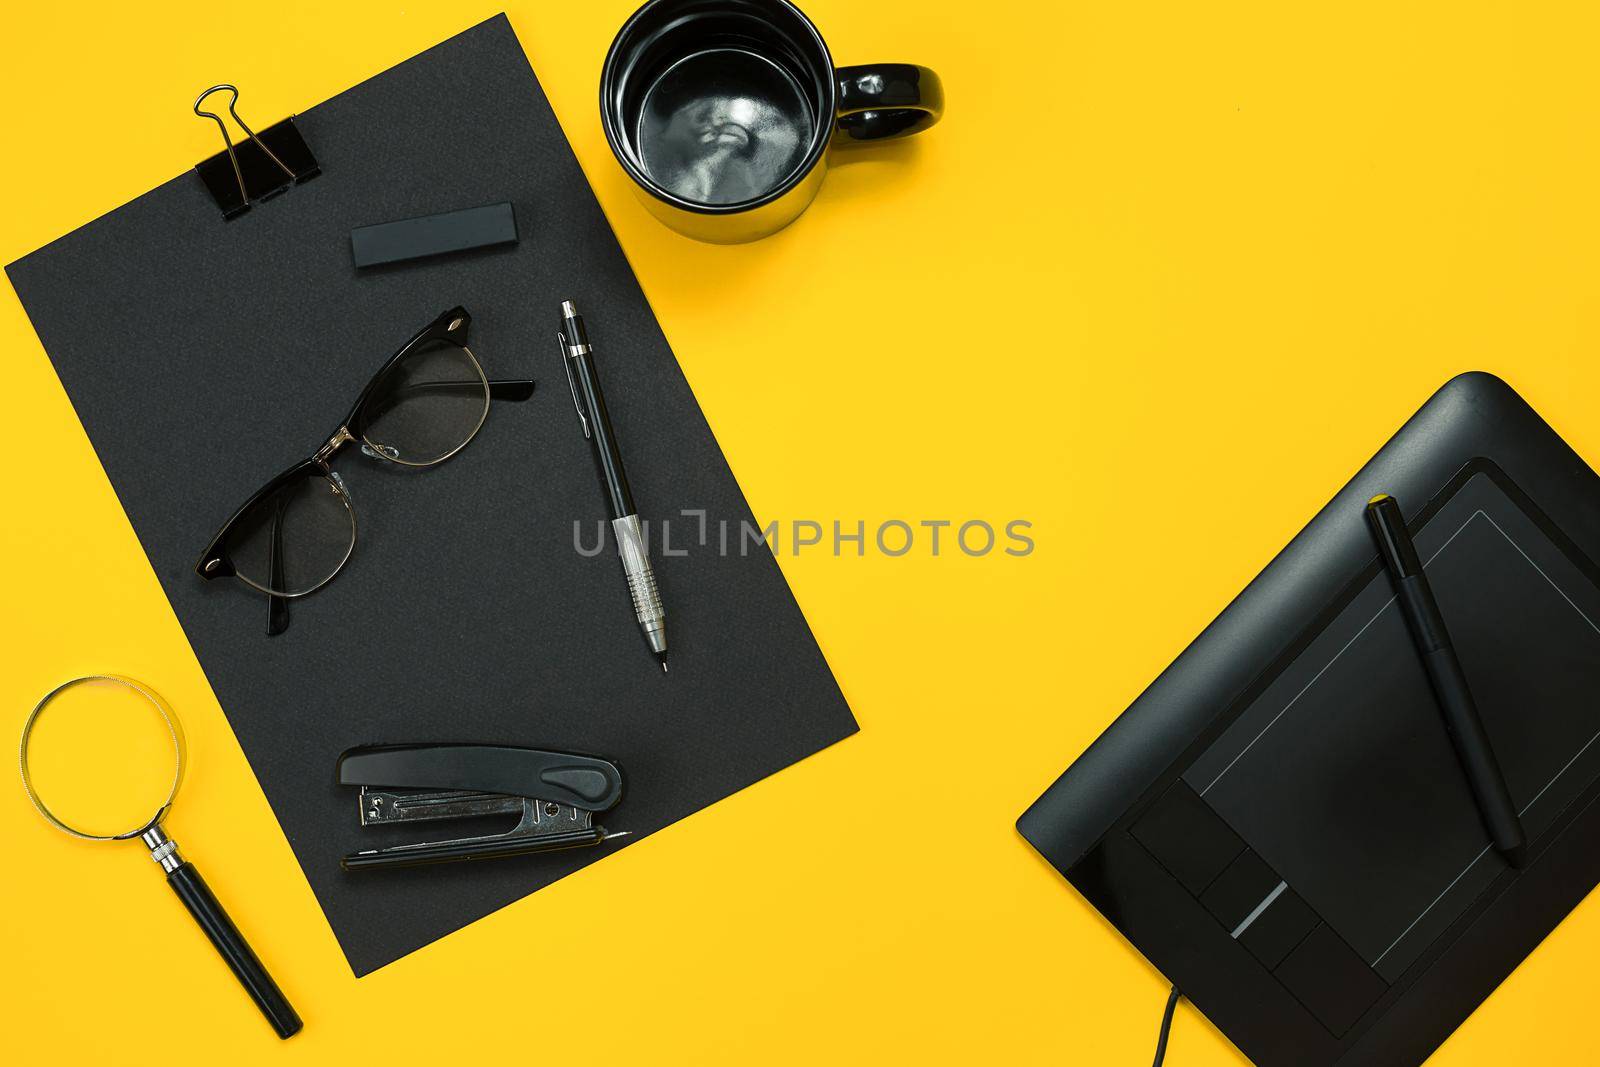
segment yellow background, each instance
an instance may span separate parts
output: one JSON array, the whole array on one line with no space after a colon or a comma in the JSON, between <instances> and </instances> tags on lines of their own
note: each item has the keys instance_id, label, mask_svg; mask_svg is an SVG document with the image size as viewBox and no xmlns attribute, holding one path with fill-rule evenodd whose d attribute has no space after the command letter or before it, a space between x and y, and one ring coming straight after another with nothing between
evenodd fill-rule
<instances>
[{"instance_id":1,"label":"yellow background","mask_svg":"<svg viewBox=\"0 0 1600 1067\"><path fill-rule=\"evenodd\" d=\"M136 846L86 846L46 828L14 785L0 785L7 874L0 916L0 1026L9 1063L165 1063L174 1049L245 1064L488 1062L1140 1064L1147 1061L1166 984L1013 833L1013 820L1441 382L1470 367L1501 373L1586 457L1600 460L1595 251L1600 245L1593 4L988 3L806 1L839 61L923 61L945 76L951 111L933 132L836 166L813 208L785 233L748 247L699 246L658 226L636 201L602 140L595 101L599 61L632 0L516 4L510 18L759 518L1032 520L1038 548L1030 558L784 556L781 564L863 726L860 735L358 982L352 978L20 305L0 296L6 462L0 469L0 733L11 735L36 697L66 675L114 669L150 682L180 711L189 731L193 768L171 826L305 1016L304 1034L279 1046ZM259 125L307 107L496 12L495 3L90 4L6 4L0 260L10 261L162 182L215 150L215 131L186 112L198 88L226 78L244 86L243 113ZM1600 914L1590 901L1564 923L1438 1054L1439 1065L1593 1061L1592 980ZM1174 1064L1237 1064L1228 1042L1185 1006L1176 1026Z\"/></svg>"}]
</instances>

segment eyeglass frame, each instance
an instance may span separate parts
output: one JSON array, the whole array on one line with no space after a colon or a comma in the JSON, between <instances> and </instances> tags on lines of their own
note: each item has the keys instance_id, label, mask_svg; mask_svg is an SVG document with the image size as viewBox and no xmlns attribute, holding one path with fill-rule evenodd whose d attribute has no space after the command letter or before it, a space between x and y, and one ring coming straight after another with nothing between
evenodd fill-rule
<instances>
[{"instance_id":1,"label":"eyeglass frame","mask_svg":"<svg viewBox=\"0 0 1600 1067\"><path fill-rule=\"evenodd\" d=\"M270 597L268 635L275 635L287 627L287 601L310 595L324 587L341 573L355 551L357 529L355 513L342 479L330 467L332 459L345 445L360 441L364 453L385 461L416 468L435 467L456 455L475 438L487 419L489 408L494 398L518 403L533 397L535 379L490 380L467 344L471 315L459 305L443 313L403 345L368 381L337 428L314 453L279 473L255 491L219 529L196 564L195 571L203 581L232 577ZM426 463L411 463L387 454L384 449L364 436L371 420L364 410L387 375L423 344L436 341L453 344L461 349L487 386L488 395L482 416L470 434L450 451ZM319 475L330 481L350 517L351 541L343 557L327 576L306 590L291 593L269 590L238 572L225 544L230 533L246 514L294 479ZM281 556L281 523L275 522L273 556Z\"/></svg>"}]
</instances>

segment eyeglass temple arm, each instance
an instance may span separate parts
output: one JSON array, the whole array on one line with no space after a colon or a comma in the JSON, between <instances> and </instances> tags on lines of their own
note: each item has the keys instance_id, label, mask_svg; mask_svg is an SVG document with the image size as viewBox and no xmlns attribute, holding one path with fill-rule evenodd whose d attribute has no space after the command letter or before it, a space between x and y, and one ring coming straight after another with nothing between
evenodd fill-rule
<instances>
[{"instance_id":1,"label":"eyeglass temple arm","mask_svg":"<svg viewBox=\"0 0 1600 1067\"><path fill-rule=\"evenodd\" d=\"M390 403L423 392L458 390L474 390L477 386L477 381L449 380L408 383L393 390L389 395ZM533 395L535 384L534 379L505 379L487 381L492 398L509 401L525 401Z\"/></svg>"},{"instance_id":2,"label":"eyeglass temple arm","mask_svg":"<svg viewBox=\"0 0 1600 1067\"><path fill-rule=\"evenodd\" d=\"M272 588L279 589L286 587L283 558L283 523L285 506L280 496L275 508L269 546L269 584ZM290 621L288 598L268 593L269 612L267 630L267 636L278 636L287 629Z\"/></svg>"},{"instance_id":3,"label":"eyeglass temple arm","mask_svg":"<svg viewBox=\"0 0 1600 1067\"><path fill-rule=\"evenodd\" d=\"M417 393L475 389L478 383L456 380L408 383L368 402L361 410L368 422L390 410L398 403ZM536 382L532 379L509 379L488 381L491 397L500 401L519 402L529 400L534 392Z\"/></svg>"},{"instance_id":4,"label":"eyeglass temple arm","mask_svg":"<svg viewBox=\"0 0 1600 1067\"><path fill-rule=\"evenodd\" d=\"M447 379L443 380L405 383L388 394L394 401L423 392L458 390L470 391L477 388L477 381ZM536 384L533 379L506 379L487 381L492 398L513 401L521 401L531 398Z\"/></svg>"},{"instance_id":5,"label":"eyeglass temple arm","mask_svg":"<svg viewBox=\"0 0 1600 1067\"><path fill-rule=\"evenodd\" d=\"M535 389L535 379L509 379L507 380L492 380L489 382L491 398L507 401L524 401L531 398Z\"/></svg>"}]
</instances>

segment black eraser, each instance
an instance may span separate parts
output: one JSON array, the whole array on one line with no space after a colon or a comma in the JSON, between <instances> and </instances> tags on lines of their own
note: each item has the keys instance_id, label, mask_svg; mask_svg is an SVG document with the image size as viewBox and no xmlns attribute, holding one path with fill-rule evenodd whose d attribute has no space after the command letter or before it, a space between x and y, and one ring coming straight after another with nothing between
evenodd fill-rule
<instances>
[{"instance_id":1,"label":"black eraser","mask_svg":"<svg viewBox=\"0 0 1600 1067\"><path fill-rule=\"evenodd\" d=\"M400 262L449 253L517 243L518 235L514 211L510 201L472 208L360 227L351 231L351 246L355 267L361 268Z\"/></svg>"}]
</instances>

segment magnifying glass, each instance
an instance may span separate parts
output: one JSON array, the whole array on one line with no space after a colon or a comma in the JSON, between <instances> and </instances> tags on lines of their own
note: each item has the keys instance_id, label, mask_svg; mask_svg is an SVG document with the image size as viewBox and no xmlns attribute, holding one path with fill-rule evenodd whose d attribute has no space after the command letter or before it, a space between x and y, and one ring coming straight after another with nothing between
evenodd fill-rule
<instances>
[{"instance_id":1,"label":"magnifying glass","mask_svg":"<svg viewBox=\"0 0 1600 1067\"><path fill-rule=\"evenodd\" d=\"M49 692L36 704L23 726L19 760L24 789L41 815L56 828L76 838L93 841L142 840L174 891L281 1039L290 1037L303 1027L300 1019L191 862L184 859L162 826L182 779L185 763L185 742L176 717L152 689L121 676L97 675L70 679ZM104 797L90 798L101 803L86 803L84 795L103 791L106 777L124 789L108 817ZM128 732L135 725L150 726L137 713L143 705L154 709L164 731ZM52 781L52 795L76 787L76 796L63 792L53 807L46 804L39 786ZM43 714L49 706L59 709L63 729ZM84 744L84 735L93 733L97 744Z\"/></svg>"}]
</instances>

